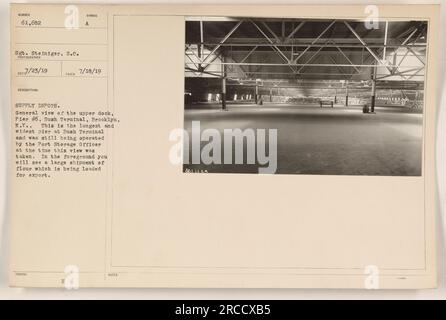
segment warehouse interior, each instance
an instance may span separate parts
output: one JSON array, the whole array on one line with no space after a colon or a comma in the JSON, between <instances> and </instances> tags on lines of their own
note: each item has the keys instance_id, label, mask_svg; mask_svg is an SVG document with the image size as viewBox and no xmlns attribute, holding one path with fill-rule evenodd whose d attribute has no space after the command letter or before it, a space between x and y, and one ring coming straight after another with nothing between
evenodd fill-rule
<instances>
[{"instance_id":1,"label":"warehouse interior","mask_svg":"<svg viewBox=\"0 0 446 320\"><path fill-rule=\"evenodd\" d=\"M416 176L421 175L423 113L428 25L426 21L376 21L216 17L188 17L186 21L185 66L185 130L191 130L191 121L200 121L202 128L214 128L221 131L227 128L274 128L278 130L277 173L288 174L381 175ZM255 173L259 165L187 164L184 168L197 171L233 173Z\"/></svg>"}]
</instances>

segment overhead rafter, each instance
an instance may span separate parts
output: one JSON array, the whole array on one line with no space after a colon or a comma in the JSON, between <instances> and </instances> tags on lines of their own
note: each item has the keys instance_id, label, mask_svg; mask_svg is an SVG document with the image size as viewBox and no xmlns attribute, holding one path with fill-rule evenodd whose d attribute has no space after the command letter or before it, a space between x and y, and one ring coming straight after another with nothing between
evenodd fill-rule
<instances>
[{"instance_id":1,"label":"overhead rafter","mask_svg":"<svg viewBox=\"0 0 446 320\"><path fill-rule=\"evenodd\" d=\"M329 29L335 24L336 20L333 20L319 35L316 39L313 40L311 44L304 49L303 52L294 59L293 63L296 63L304 54L305 53L310 49L312 45L316 43Z\"/></svg>"},{"instance_id":2,"label":"overhead rafter","mask_svg":"<svg viewBox=\"0 0 446 320\"><path fill-rule=\"evenodd\" d=\"M248 53L240 62L245 62L258 47L259 46L255 46L254 48L253 46L253 50L252 48Z\"/></svg>"},{"instance_id":3,"label":"overhead rafter","mask_svg":"<svg viewBox=\"0 0 446 320\"><path fill-rule=\"evenodd\" d=\"M271 33L276 40L277 43L280 43L281 41L280 39L275 33L268 25L265 21L263 21L261 22L264 27Z\"/></svg>"},{"instance_id":4,"label":"overhead rafter","mask_svg":"<svg viewBox=\"0 0 446 320\"><path fill-rule=\"evenodd\" d=\"M378 79L385 79L395 76L405 80L414 78L418 81L423 76L422 72L425 66L425 51L427 44L423 41L427 27L426 22L406 22L403 29L399 21L390 23L385 21L384 33L365 31L349 20L295 20L291 19L237 18L224 19L216 17L209 20L196 17L192 20L195 28L188 31L185 63L186 67L196 71L189 70L191 76L198 75L203 71L213 73L218 66L225 65L232 67L225 69L239 77L248 78L256 74L275 75L283 74L295 79L296 75L315 76L326 74L341 78L358 75L358 79L367 79L370 68L383 67L378 69ZM316 24L323 31L315 35L311 31L315 28L301 28L308 23ZM345 28L334 28L336 21L347 27L348 33ZM393 30L404 29L403 33L395 36ZM228 58L223 65L219 59L219 55ZM270 61L262 60L262 55L270 56ZM365 56L361 58L361 52L367 52ZM417 59L406 59L412 56ZM238 35L233 34L239 29ZM323 56L320 60L317 56Z\"/></svg>"},{"instance_id":5,"label":"overhead rafter","mask_svg":"<svg viewBox=\"0 0 446 320\"><path fill-rule=\"evenodd\" d=\"M340 64L336 62L332 56L329 56L330 59L334 65L335 65L339 72L340 72L347 76L348 74L343 70L342 69L339 65Z\"/></svg>"},{"instance_id":6,"label":"overhead rafter","mask_svg":"<svg viewBox=\"0 0 446 320\"><path fill-rule=\"evenodd\" d=\"M385 21L385 28L384 41L383 56L382 60L385 61L386 59L386 50L388 35L389 22L387 21Z\"/></svg>"},{"instance_id":7,"label":"overhead rafter","mask_svg":"<svg viewBox=\"0 0 446 320\"><path fill-rule=\"evenodd\" d=\"M320 47L305 63L304 65L300 67L297 71L297 73L300 73L305 67L309 65L309 64L313 59L317 57L320 52L324 47Z\"/></svg>"},{"instance_id":8,"label":"overhead rafter","mask_svg":"<svg viewBox=\"0 0 446 320\"><path fill-rule=\"evenodd\" d=\"M220 47L237 29L243 22L245 20L240 20L228 33L214 49L203 59L202 63L205 64L205 63Z\"/></svg>"},{"instance_id":9,"label":"overhead rafter","mask_svg":"<svg viewBox=\"0 0 446 320\"><path fill-rule=\"evenodd\" d=\"M386 75L389 76L393 76L397 72L400 65L401 65L402 61L397 65L396 64L396 51L400 48L404 48L408 46L407 44L409 39L411 38L414 33L414 29L416 29L416 27L412 27L404 31L395 37L393 38L398 39L408 36L406 35L411 34L400 43L402 44L397 44L393 46L385 46L388 48L393 48L394 58L393 66L391 66L390 75ZM428 45L425 43L421 43L423 44L417 44L421 47L425 47L424 48ZM367 64L369 59L374 57L370 56L363 62ZM382 50L377 54L381 54L384 49L383 47L382 47L378 49L378 51ZM416 45L415 43L418 39L421 34L420 32L420 34L411 45ZM409 51L407 50L402 60L404 60L404 57L408 55ZM402 75L403 79L406 79L403 77ZM360 73L359 71L358 74Z\"/></svg>"},{"instance_id":10,"label":"overhead rafter","mask_svg":"<svg viewBox=\"0 0 446 320\"><path fill-rule=\"evenodd\" d=\"M419 57L419 55L412 49L410 45L404 47L409 51L424 65L425 65L425 61ZM406 45L409 41L413 35L414 33L414 32L409 35L409 36L403 43L403 45ZM420 37L422 33L421 31L416 38L415 42L416 41L420 38ZM415 32L419 30L417 29L415 29Z\"/></svg>"},{"instance_id":11,"label":"overhead rafter","mask_svg":"<svg viewBox=\"0 0 446 320\"><path fill-rule=\"evenodd\" d=\"M366 43L359 35L351 26L347 21L343 21L344 23L347 27L352 33L361 43L365 48L372 56L376 61L379 64L387 68L390 73L391 71L391 69L385 64L383 62L376 54L373 50L370 49Z\"/></svg>"},{"instance_id":12,"label":"overhead rafter","mask_svg":"<svg viewBox=\"0 0 446 320\"><path fill-rule=\"evenodd\" d=\"M254 62L250 63L226 62L224 63L220 62L218 63L214 63L214 65L232 65L259 66L263 65L266 66L277 66L281 67L296 66L301 66L306 65L310 66L329 67L330 67L335 65L325 63L317 64L297 63L293 64L275 63L267 63L269 64ZM339 65L347 67L354 67L352 66L361 67L373 67L377 65L375 63L369 64L353 64L347 63L349 64L339 64ZM417 67L415 66L405 66L408 67ZM185 64L189 64L191 63L187 63Z\"/></svg>"},{"instance_id":13,"label":"overhead rafter","mask_svg":"<svg viewBox=\"0 0 446 320\"><path fill-rule=\"evenodd\" d=\"M330 40L337 44L336 45L311 43L274 43L275 46L280 47L305 47L311 46L311 48L314 48L322 46L329 47L333 47L338 46L342 48L346 48L361 49L366 47L359 43L340 43L330 38L320 38L319 41L325 41ZM269 47L272 45L269 43L258 43L263 39L253 39L253 42L244 42L238 43L230 42L222 43L204 42L203 45L213 47L219 45L222 47L255 47L253 46L262 47ZM383 49L385 46L387 49L402 48L408 48L406 47L416 48L421 50L426 48L427 44L425 43L412 43L410 44L389 44L385 45L381 44L368 44L367 46L370 48ZM188 43L188 45L197 44L196 42L192 43ZM350 40L349 38L344 40ZM199 45L202 43L198 43Z\"/></svg>"},{"instance_id":14,"label":"overhead rafter","mask_svg":"<svg viewBox=\"0 0 446 320\"><path fill-rule=\"evenodd\" d=\"M284 43L285 43L289 42L293 37L303 26L306 22L305 20L301 22L292 30L292 32L285 38Z\"/></svg>"},{"instance_id":15,"label":"overhead rafter","mask_svg":"<svg viewBox=\"0 0 446 320\"><path fill-rule=\"evenodd\" d=\"M276 50L283 59L288 63L289 63L289 61L288 59L283 53L268 36L253 20L249 20L265 38L270 44L271 47Z\"/></svg>"},{"instance_id":16,"label":"overhead rafter","mask_svg":"<svg viewBox=\"0 0 446 320\"><path fill-rule=\"evenodd\" d=\"M338 50L345 58L352 66L357 72L360 72L360 69L358 67L354 66L354 64L349 58L343 51L340 47L336 46L336 47Z\"/></svg>"},{"instance_id":17,"label":"overhead rafter","mask_svg":"<svg viewBox=\"0 0 446 320\"><path fill-rule=\"evenodd\" d=\"M287 57L274 43L259 26L252 20L249 20L268 41L269 43L270 41L271 46L278 54L287 64L290 64L290 60ZM295 72L297 71L291 66L289 66L292 71Z\"/></svg>"}]
</instances>

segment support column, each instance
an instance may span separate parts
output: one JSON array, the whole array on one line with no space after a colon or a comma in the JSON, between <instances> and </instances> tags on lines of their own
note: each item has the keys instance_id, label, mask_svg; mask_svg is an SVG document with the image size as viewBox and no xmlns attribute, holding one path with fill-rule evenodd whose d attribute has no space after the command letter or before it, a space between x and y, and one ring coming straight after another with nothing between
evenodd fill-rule
<instances>
[{"instance_id":1,"label":"support column","mask_svg":"<svg viewBox=\"0 0 446 320\"><path fill-rule=\"evenodd\" d=\"M376 72L377 66L373 67L372 84L372 88L371 105L371 112L373 113L375 109L376 93Z\"/></svg>"},{"instance_id":2,"label":"support column","mask_svg":"<svg viewBox=\"0 0 446 320\"><path fill-rule=\"evenodd\" d=\"M384 45L382 59L384 61L386 61L386 50L387 46L388 32L388 24L389 24L387 20L385 23L384 41Z\"/></svg>"},{"instance_id":3,"label":"support column","mask_svg":"<svg viewBox=\"0 0 446 320\"><path fill-rule=\"evenodd\" d=\"M272 88L270 88L270 94L269 92L270 102L272 102Z\"/></svg>"},{"instance_id":4,"label":"support column","mask_svg":"<svg viewBox=\"0 0 446 320\"><path fill-rule=\"evenodd\" d=\"M224 76L222 79L222 91L221 96L222 110L226 110L226 79Z\"/></svg>"},{"instance_id":5,"label":"support column","mask_svg":"<svg viewBox=\"0 0 446 320\"><path fill-rule=\"evenodd\" d=\"M349 90L348 92L348 80L346 80L346 93L345 106L348 106Z\"/></svg>"},{"instance_id":6,"label":"support column","mask_svg":"<svg viewBox=\"0 0 446 320\"><path fill-rule=\"evenodd\" d=\"M415 94L414 102L413 106L414 104L415 108L419 108L420 106L418 103L419 97L419 93L421 93L417 90Z\"/></svg>"},{"instance_id":7,"label":"support column","mask_svg":"<svg viewBox=\"0 0 446 320\"><path fill-rule=\"evenodd\" d=\"M255 93L254 98L255 104L258 104L258 86L256 83L255 89Z\"/></svg>"},{"instance_id":8,"label":"support column","mask_svg":"<svg viewBox=\"0 0 446 320\"><path fill-rule=\"evenodd\" d=\"M334 102L336 105L337 101L337 88L335 88L335 93Z\"/></svg>"},{"instance_id":9,"label":"support column","mask_svg":"<svg viewBox=\"0 0 446 320\"><path fill-rule=\"evenodd\" d=\"M200 41L201 43L198 49L198 56L201 60L203 56L204 47L203 42L204 42L203 27L203 21L204 20L200 19Z\"/></svg>"},{"instance_id":10,"label":"support column","mask_svg":"<svg viewBox=\"0 0 446 320\"><path fill-rule=\"evenodd\" d=\"M224 55L222 55L222 89L221 96L222 110L226 110L226 73L225 66L224 61L225 63Z\"/></svg>"}]
</instances>

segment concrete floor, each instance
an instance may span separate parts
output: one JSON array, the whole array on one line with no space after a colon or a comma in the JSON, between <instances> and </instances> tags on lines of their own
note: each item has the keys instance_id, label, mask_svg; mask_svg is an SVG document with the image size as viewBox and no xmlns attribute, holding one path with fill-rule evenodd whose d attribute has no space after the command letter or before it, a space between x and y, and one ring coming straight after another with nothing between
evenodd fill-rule
<instances>
[{"instance_id":1,"label":"concrete floor","mask_svg":"<svg viewBox=\"0 0 446 320\"><path fill-rule=\"evenodd\" d=\"M219 130L222 135L224 129L239 128L268 129L268 128L278 129L277 166L276 174L363 175L406 176L417 176L421 174L422 152L422 114L412 112L406 108L388 107L376 107L376 114L362 114L362 106L335 106L335 108L320 108L316 106L302 106L278 104L266 104L262 106L248 105L228 105L228 111L221 111L218 105L206 104L206 107L185 110L185 129L191 134L191 121L200 121L201 129L212 128ZM200 172L198 171L233 173L258 173L258 165L235 164L227 165L184 164L184 171Z\"/></svg>"}]
</instances>

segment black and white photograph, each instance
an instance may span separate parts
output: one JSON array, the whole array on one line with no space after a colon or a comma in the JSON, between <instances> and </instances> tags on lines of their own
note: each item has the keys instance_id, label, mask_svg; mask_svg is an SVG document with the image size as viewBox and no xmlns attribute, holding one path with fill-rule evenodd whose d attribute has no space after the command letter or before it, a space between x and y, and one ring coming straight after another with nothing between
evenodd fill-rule
<instances>
[{"instance_id":1,"label":"black and white photograph","mask_svg":"<svg viewBox=\"0 0 446 320\"><path fill-rule=\"evenodd\" d=\"M422 176L423 140L423 119L428 21L377 20L347 20L192 16L186 17L183 165L183 171L194 173L254 173L332 175L399 176Z\"/></svg>"},{"instance_id":2,"label":"black and white photograph","mask_svg":"<svg viewBox=\"0 0 446 320\"><path fill-rule=\"evenodd\" d=\"M426 1L371 2L362 0L347 4L338 0L318 1L245 2L144 0L134 4L101 2L96 0L17 3L0 0L0 42L1 90L0 167L4 177L0 192L0 300L152 299L158 302L145 308L149 316L163 314L162 319L284 318L302 307L293 300L446 299L445 256L446 160L446 36L446 5Z\"/></svg>"}]
</instances>

